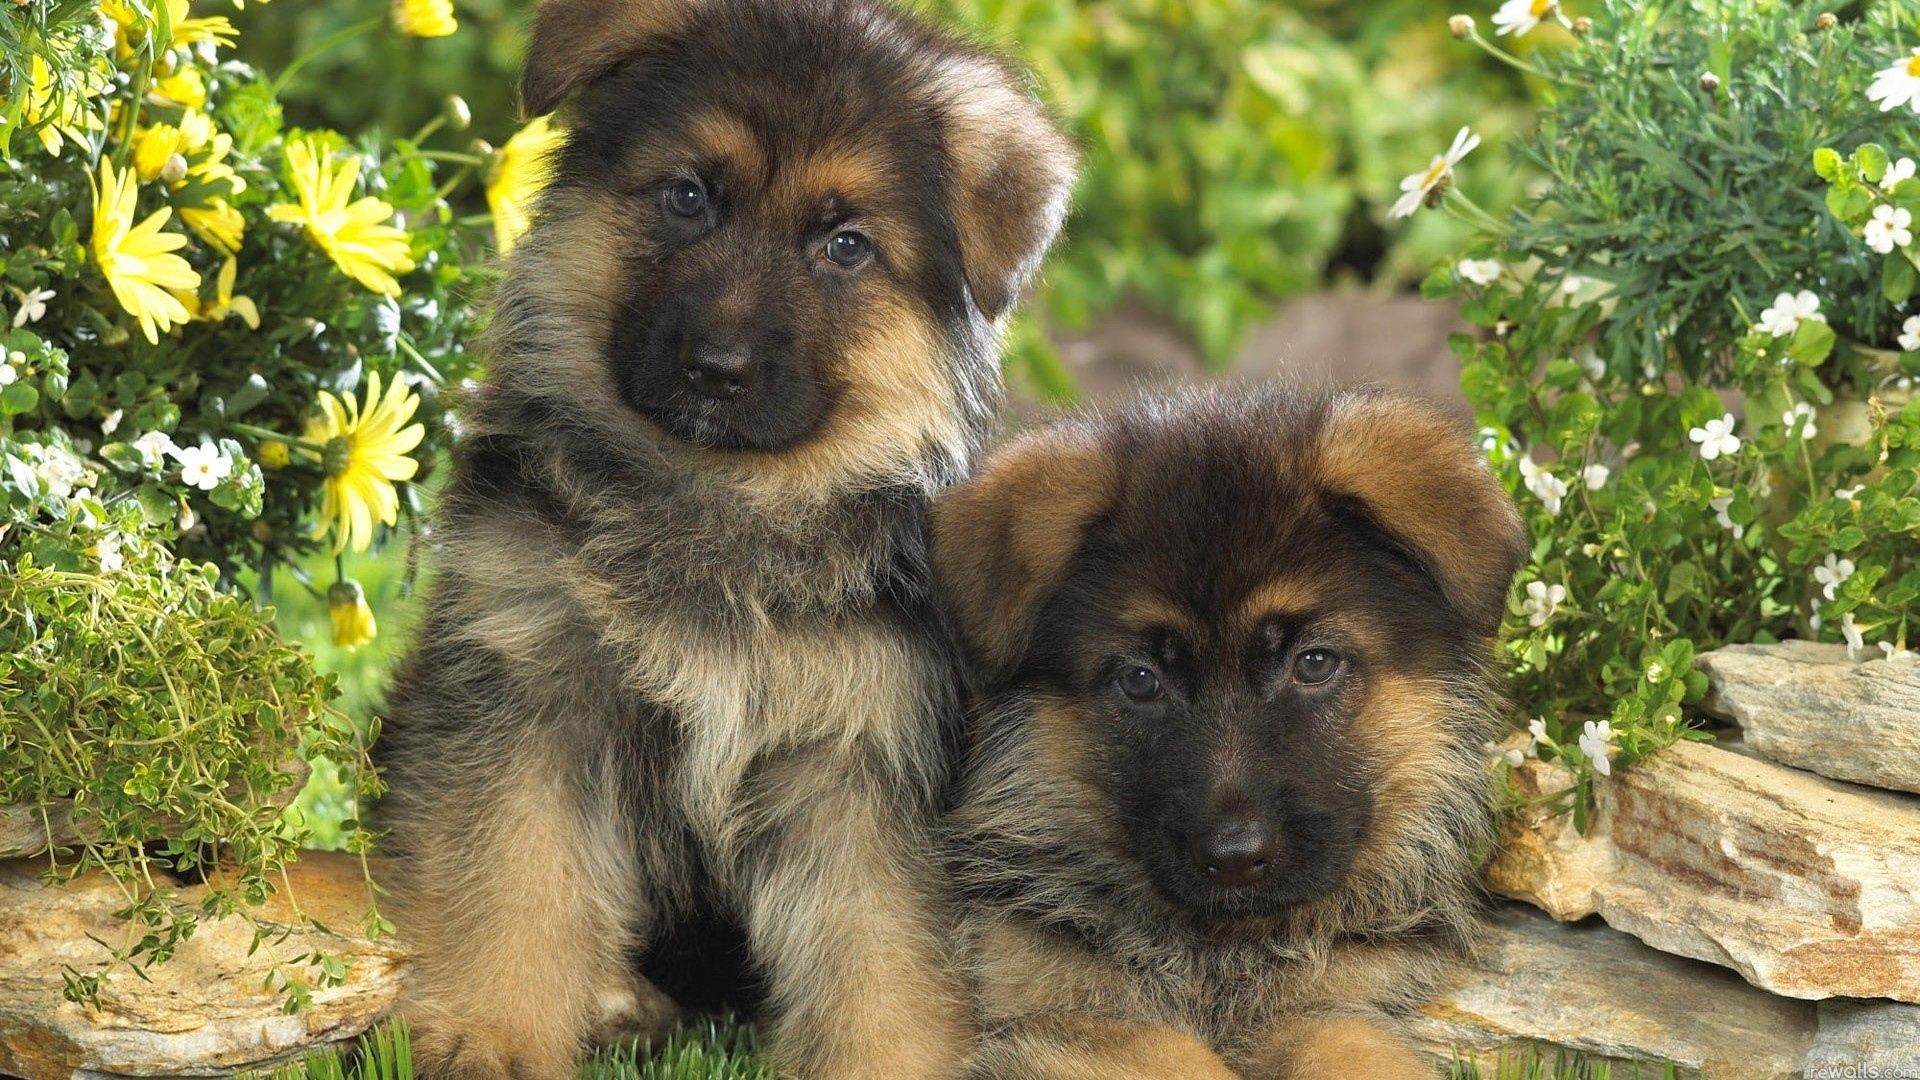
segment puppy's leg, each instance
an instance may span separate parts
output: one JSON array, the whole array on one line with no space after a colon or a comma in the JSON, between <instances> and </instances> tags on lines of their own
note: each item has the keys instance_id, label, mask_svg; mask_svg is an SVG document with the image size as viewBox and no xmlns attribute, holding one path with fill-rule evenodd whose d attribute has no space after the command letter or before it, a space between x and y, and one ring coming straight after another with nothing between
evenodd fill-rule
<instances>
[{"instance_id":1,"label":"puppy's leg","mask_svg":"<svg viewBox=\"0 0 1920 1080\"><path fill-rule=\"evenodd\" d=\"M926 811L844 754L820 752L772 766L761 778L755 804L767 823L750 838L743 899L750 947L768 979L773 1018L770 1048L782 1074L809 1080L950 1080L960 1074L972 1031L963 997L945 953L946 907L937 870L927 857Z\"/></svg>"},{"instance_id":2,"label":"puppy's leg","mask_svg":"<svg viewBox=\"0 0 1920 1080\"><path fill-rule=\"evenodd\" d=\"M1276 1024L1253 1055L1254 1062L1243 1070L1247 1076L1261 1080L1338 1080L1350 1077L1377 1077L1395 1080L1417 1080L1436 1076L1436 1064L1418 1052L1382 1021L1358 1016L1322 1016L1298 1018Z\"/></svg>"},{"instance_id":3,"label":"puppy's leg","mask_svg":"<svg viewBox=\"0 0 1920 1080\"><path fill-rule=\"evenodd\" d=\"M398 925L417 950L403 1010L414 1029L415 1058L425 1076L440 1078L559 1080L571 1076L577 1054L596 1023L604 1022L605 993L632 979L622 967L638 921L632 906L637 883L626 827L605 786L597 784L558 758L522 743L513 752L409 777L409 784L432 783L432 797L402 808L396 824L404 830L409 854L400 868Z\"/></svg>"},{"instance_id":4,"label":"puppy's leg","mask_svg":"<svg viewBox=\"0 0 1920 1080\"><path fill-rule=\"evenodd\" d=\"M1187 1080L1239 1080L1239 1076L1207 1045L1192 1035L1167 1027L1136 1024L1080 1014L1055 1013L1014 1021L982 1038L966 1073L973 1080Z\"/></svg>"}]
</instances>

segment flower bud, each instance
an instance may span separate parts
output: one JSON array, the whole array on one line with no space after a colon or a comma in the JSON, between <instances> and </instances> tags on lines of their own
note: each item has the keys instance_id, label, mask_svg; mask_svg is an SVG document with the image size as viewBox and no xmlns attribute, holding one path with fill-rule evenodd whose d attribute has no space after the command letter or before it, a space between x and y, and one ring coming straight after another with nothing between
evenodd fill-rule
<instances>
[{"instance_id":1,"label":"flower bud","mask_svg":"<svg viewBox=\"0 0 1920 1080\"><path fill-rule=\"evenodd\" d=\"M1463 14L1456 14L1449 17L1447 25L1452 36L1456 39L1465 39L1473 32L1475 25L1475 20L1470 16Z\"/></svg>"},{"instance_id":2,"label":"flower bud","mask_svg":"<svg viewBox=\"0 0 1920 1080\"><path fill-rule=\"evenodd\" d=\"M1578 36L1585 36L1591 34L1593 27L1593 22L1591 18L1586 16L1579 16L1574 19L1571 25L1571 32Z\"/></svg>"},{"instance_id":3,"label":"flower bud","mask_svg":"<svg viewBox=\"0 0 1920 1080\"><path fill-rule=\"evenodd\" d=\"M470 127L472 119L471 110L464 98L456 94L447 97L443 104L443 113L451 127L457 131L464 131Z\"/></svg>"},{"instance_id":4,"label":"flower bud","mask_svg":"<svg viewBox=\"0 0 1920 1080\"><path fill-rule=\"evenodd\" d=\"M290 450L286 443L276 440L268 440L260 444L255 455L260 466L267 471L276 471L286 468L290 463Z\"/></svg>"},{"instance_id":5,"label":"flower bud","mask_svg":"<svg viewBox=\"0 0 1920 1080\"><path fill-rule=\"evenodd\" d=\"M1710 95L1716 94L1722 82L1714 72L1705 72L1700 76L1699 83L1702 91Z\"/></svg>"},{"instance_id":6,"label":"flower bud","mask_svg":"<svg viewBox=\"0 0 1920 1080\"><path fill-rule=\"evenodd\" d=\"M1838 21L1836 15L1830 12L1823 12L1817 16L1815 23L1816 29L1822 31L1831 30L1836 26Z\"/></svg>"},{"instance_id":7,"label":"flower bud","mask_svg":"<svg viewBox=\"0 0 1920 1080\"><path fill-rule=\"evenodd\" d=\"M188 170L188 163L182 155L177 152L169 155L158 174L160 180L169 185L179 184L185 178Z\"/></svg>"},{"instance_id":8,"label":"flower bud","mask_svg":"<svg viewBox=\"0 0 1920 1080\"><path fill-rule=\"evenodd\" d=\"M327 598L333 640L336 645L349 649L356 649L377 637L377 623L359 584L351 579L342 579L329 588Z\"/></svg>"}]
</instances>

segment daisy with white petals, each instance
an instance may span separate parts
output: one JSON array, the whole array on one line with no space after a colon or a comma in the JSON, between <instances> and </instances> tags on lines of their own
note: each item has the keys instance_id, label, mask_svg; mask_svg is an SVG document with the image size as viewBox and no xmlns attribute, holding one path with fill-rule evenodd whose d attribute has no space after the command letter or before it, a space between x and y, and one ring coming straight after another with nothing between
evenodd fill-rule
<instances>
[{"instance_id":1,"label":"daisy with white petals","mask_svg":"<svg viewBox=\"0 0 1920 1080\"><path fill-rule=\"evenodd\" d=\"M1890 111L1904 105L1909 105L1914 113L1920 114L1920 48L1913 48L1910 56L1876 72L1874 80L1867 90L1869 100L1879 105L1882 111Z\"/></svg>"},{"instance_id":2,"label":"daisy with white petals","mask_svg":"<svg viewBox=\"0 0 1920 1080\"><path fill-rule=\"evenodd\" d=\"M1913 220L1911 211L1882 203L1874 209L1872 216L1863 229L1863 239L1871 250L1883 255L1890 254L1897 248L1904 248L1912 243L1913 235L1910 228Z\"/></svg>"},{"instance_id":3,"label":"daisy with white petals","mask_svg":"<svg viewBox=\"0 0 1920 1080\"><path fill-rule=\"evenodd\" d=\"M1561 14L1559 0L1506 0L1491 18L1496 29L1496 36L1505 35L1523 36L1548 19L1554 19L1566 24L1565 17Z\"/></svg>"},{"instance_id":4,"label":"daisy with white petals","mask_svg":"<svg viewBox=\"0 0 1920 1080\"><path fill-rule=\"evenodd\" d=\"M1426 170L1411 174L1404 178L1400 186L1403 193L1390 209L1389 218L1410 217L1423 203L1432 205L1452 182L1454 167L1481 142L1480 136L1472 133L1468 127L1462 127L1456 135L1448 151L1441 155L1435 156Z\"/></svg>"},{"instance_id":5,"label":"daisy with white petals","mask_svg":"<svg viewBox=\"0 0 1920 1080\"><path fill-rule=\"evenodd\" d=\"M232 463L217 448L210 445L200 445L179 449L175 455L179 463L182 483L202 491L211 491L232 474Z\"/></svg>"},{"instance_id":6,"label":"daisy with white petals","mask_svg":"<svg viewBox=\"0 0 1920 1080\"><path fill-rule=\"evenodd\" d=\"M1708 421L1704 425L1690 429L1689 438L1699 445L1699 453L1703 460L1712 461L1722 456L1730 456L1739 452L1743 443L1733 432L1736 422L1732 414L1727 412L1722 418Z\"/></svg>"}]
</instances>

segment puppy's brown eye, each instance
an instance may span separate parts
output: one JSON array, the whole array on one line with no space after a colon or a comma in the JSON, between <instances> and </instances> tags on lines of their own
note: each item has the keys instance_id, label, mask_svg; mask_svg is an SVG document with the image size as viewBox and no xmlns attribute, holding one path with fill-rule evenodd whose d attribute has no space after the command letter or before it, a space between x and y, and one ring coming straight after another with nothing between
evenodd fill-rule
<instances>
[{"instance_id":1,"label":"puppy's brown eye","mask_svg":"<svg viewBox=\"0 0 1920 1080\"><path fill-rule=\"evenodd\" d=\"M705 188L698 181L689 179L680 179L672 182L665 191L666 206L673 214L690 218L700 216L708 207L708 197Z\"/></svg>"},{"instance_id":2,"label":"puppy's brown eye","mask_svg":"<svg viewBox=\"0 0 1920 1080\"><path fill-rule=\"evenodd\" d=\"M1325 683L1338 672L1341 662L1339 655L1329 650L1316 648L1304 650L1296 656L1293 666L1293 678L1300 683L1312 685Z\"/></svg>"},{"instance_id":3,"label":"puppy's brown eye","mask_svg":"<svg viewBox=\"0 0 1920 1080\"><path fill-rule=\"evenodd\" d=\"M1144 667L1134 666L1124 670L1117 679L1118 686L1125 695L1134 700L1144 702L1155 700L1163 695L1163 687L1161 681L1152 671Z\"/></svg>"},{"instance_id":4,"label":"puppy's brown eye","mask_svg":"<svg viewBox=\"0 0 1920 1080\"><path fill-rule=\"evenodd\" d=\"M872 252L872 242L864 233L851 230L844 230L835 234L828 240L825 251L826 257L835 264L847 268L857 267L869 259Z\"/></svg>"}]
</instances>

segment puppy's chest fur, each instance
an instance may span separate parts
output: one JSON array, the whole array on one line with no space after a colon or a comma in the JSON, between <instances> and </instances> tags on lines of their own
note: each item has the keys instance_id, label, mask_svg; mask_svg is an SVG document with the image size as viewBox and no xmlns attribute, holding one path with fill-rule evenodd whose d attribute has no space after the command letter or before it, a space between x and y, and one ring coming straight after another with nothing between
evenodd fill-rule
<instances>
[{"instance_id":1,"label":"puppy's chest fur","mask_svg":"<svg viewBox=\"0 0 1920 1080\"><path fill-rule=\"evenodd\" d=\"M910 495L886 494L774 511L670 473L584 478L557 466L517 468L510 490L455 508L442 539L444 564L461 577L468 608L457 632L505 658L525 676L549 681L563 696L571 686L588 708L564 720L592 737L594 696L616 697L611 715L669 727L644 741L652 758L642 770L657 786L642 796L670 804L722 861L754 815L750 781L757 768L790 753L871 754L925 762L939 737L943 652L925 628L917 504Z\"/></svg>"}]
</instances>

